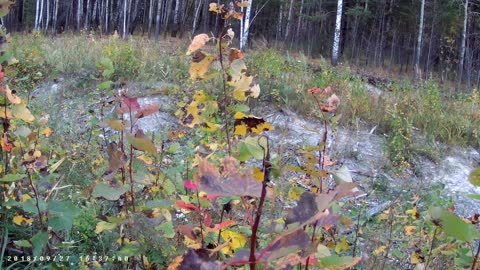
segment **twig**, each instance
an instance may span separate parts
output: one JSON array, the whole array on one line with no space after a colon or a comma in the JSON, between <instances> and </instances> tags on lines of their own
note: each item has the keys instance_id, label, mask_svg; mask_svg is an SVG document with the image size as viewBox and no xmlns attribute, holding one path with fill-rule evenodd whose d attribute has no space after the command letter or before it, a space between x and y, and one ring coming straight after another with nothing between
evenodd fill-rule
<instances>
[{"instance_id":1,"label":"twig","mask_svg":"<svg viewBox=\"0 0 480 270\"><path fill-rule=\"evenodd\" d=\"M224 103L222 107L225 125L226 138L227 140L228 154L231 155L231 146L230 142L228 114L227 108L228 110L229 101L226 83L227 81L225 68L223 62L222 43L222 39L224 34L228 27L224 27L222 31L220 33L218 37L218 38L219 60L222 72L222 78L224 97Z\"/></svg>"},{"instance_id":2,"label":"twig","mask_svg":"<svg viewBox=\"0 0 480 270\"><path fill-rule=\"evenodd\" d=\"M428 266L431 259L432 250L433 250L434 243L438 228L439 227L435 226L431 243L428 255L428 258L425 264L425 269L428 269Z\"/></svg>"},{"instance_id":3,"label":"twig","mask_svg":"<svg viewBox=\"0 0 480 270\"><path fill-rule=\"evenodd\" d=\"M476 263L479 258L480 252L480 243L479 243L476 254L475 255L473 259L471 270L475 270Z\"/></svg>"}]
</instances>

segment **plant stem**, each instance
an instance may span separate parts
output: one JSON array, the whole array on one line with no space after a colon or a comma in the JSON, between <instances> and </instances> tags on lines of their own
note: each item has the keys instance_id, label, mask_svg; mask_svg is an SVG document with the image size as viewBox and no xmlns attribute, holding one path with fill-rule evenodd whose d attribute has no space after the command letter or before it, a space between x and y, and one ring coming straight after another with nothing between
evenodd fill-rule
<instances>
[{"instance_id":1,"label":"plant stem","mask_svg":"<svg viewBox=\"0 0 480 270\"><path fill-rule=\"evenodd\" d=\"M201 246L203 249L204 245L204 240L203 225L203 221L202 223L203 217L201 209L201 205L199 197L199 192L197 187L196 192L198 207L200 228L201 240Z\"/></svg>"},{"instance_id":2,"label":"plant stem","mask_svg":"<svg viewBox=\"0 0 480 270\"><path fill-rule=\"evenodd\" d=\"M428 255L428 258L425 264L425 269L428 269L428 266L431 259L432 250L433 250L434 243L438 228L439 227L435 226L435 230L434 230L432 239Z\"/></svg>"},{"instance_id":3,"label":"plant stem","mask_svg":"<svg viewBox=\"0 0 480 270\"><path fill-rule=\"evenodd\" d=\"M222 31L220 33L218 37L219 59L220 64L222 72L222 78L224 97L224 103L222 107L223 114L224 118L225 130L227 139L228 153L230 156L231 154L231 146L230 141L229 128L228 113L227 108L228 110L229 101L226 83L227 81L225 68L223 63L222 42L222 38L224 34L228 27L224 27Z\"/></svg>"},{"instance_id":4,"label":"plant stem","mask_svg":"<svg viewBox=\"0 0 480 270\"><path fill-rule=\"evenodd\" d=\"M267 150L262 146L264 153L263 164L264 178L262 183L262 187L260 199L256 212L255 222L252 227L252 233L250 245L250 254L249 258L250 266L250 270L255 270L256 265L255 248L256 250L257 234L259 225L266 196L267 190L267 183L269 182L271 166L270 161L269 145L268 138L264 137L267 139Z\"/></svg>"},{"instance_id":5,"label":"plant stem","mask_svg":"<svg viewBox=\"0 0 480 270\"><path fill-rule=\"evenodd\" d=\"M358 212L356 225L355 232L354 246L353 248L352 257L354 257L356 256L356 252L357 246L358 238L360 227L360 220L361 214L363 207L361 207Z\"/></svg>"},{"instance_id":6,"label":"plant stem","mask_svg":"<svg viewBox=\"0 0 480 270\"><path fill-rule=\"evenodd\" d=\"M478 245L477 251L473 259L471 270L475 270L476 263L479 258L480 252L480 242Z\"/></svg>"}]
</instances>

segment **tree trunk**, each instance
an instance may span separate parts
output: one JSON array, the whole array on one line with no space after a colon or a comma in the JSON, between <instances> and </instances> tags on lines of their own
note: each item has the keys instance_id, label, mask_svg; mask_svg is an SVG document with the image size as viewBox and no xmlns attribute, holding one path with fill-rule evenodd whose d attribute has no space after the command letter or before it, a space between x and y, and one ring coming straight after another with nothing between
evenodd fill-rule
<instances>
[{"instance_id":1,"label":"tree trunk","mask_svg":"<svg viewBox=\"0 0 480 270\"><path fill-rule=\"evenodd\" d=\"M277 26L276 36L276 40L277 42L280 38L282 33L283 13L283 3L281 3L280 6L278 21Z\"/></svg>"},{"instance_id":2,"label":"tree trunk","mask_svg":"<svg viewBox=\"0 0 480 270\"><path fill-rule=\"evenodd\" d=\"M162 0L158 0L157 8L156 21L155 35L155 39L158 43L159 40L160 26L160 18L161 14Z\"/></svg>"},{"instance_id":3,"label":"tree trunk","mask_svg":"<svg viewBox=\"0 0 480 270\"><path fill-rule=\"evenodd\" d=\"M155 6L154 5L154 0L150 0L149 12L148 25L148 38L150 38L151 34L151 29L153 22L153 11Z\"/></svg>"},{"instance_id":4,"label":"tree trunk","mask_svg":"<svg viewBox=\"0 0 480 270\"><path fill-rule=\"evenodd\" d=\"M123 36L122 34L123 39L127 39L127 23L128 19L127 18L128 0L124 0L123 7L123 25L122 29Z\"/></svg>"},{"instance_id":5,"label":"tree trunk","mask_svg":"<svg viewBox=\"0 0 480 270\"><path fill-rule=\"evenodd\" d=\"M421 78L420 64L420 60L422 48L422 40L424 28L424 12L425 0L421 0L420 18L418 35L417 40L417 47L414 67L415 65L415 79L417 80Z\"/></svg>"},{"instance_id":6,"label":"tree trunk","mask_svg":"<svg viewBox=\"0 0 480 270\"><path fill-rule=\"evenodd\" d=\"M198 5L195 11L193 22L192 32L191 33L191 37L193 38L197 25L200 12L200 11L202 4L202 2L204 1L200 0L198 1Z\"/></svg>"},{"instance_id":7,"label":"tree trunk","mask_svg":"<svg viewBox=\"0 0 480 270\"><path fill-rule=\"evenodd\" d=\"M46 5L46 24L44 28L44 33L47 33L50 22L50 0L47 0Z\"/></svg>"},{"instance_id":8,"label":"tree trunk","mask_svg":"<svg viewBox=\"0 0 480 270\"><path fill-rule=\"evenodd\" d=\"M336 19L335 30L332 49L332 65L335 66L338 64L340 42L341 30L342 12L343 4L343 0L338 0L337 3L337 10Z\"/></svg>"},{"instance_id":9,"label":"tree trunk","mask_svg":"<svg viewBox=\"0 0 480 270\"><path fill-rule=\"evenodd\" d=\"M243 29L242 36L240 42L240 50L243 50L246 46L248 39L250 24L251 9L253 2L253 0L250 0L248 7L246 9L244 20L242 21L243 25Z\"/></svg>"},{"instance_id":10,"label":"tree trunk","mask_svg":"<svg viewBox=\"0 0 480 270\"><path fill-rule=\"evenodd\" d=\"M39 29L37 30L41 30L43 26L43 20L44 4L44 0L41 0L40 5L39 21L38 23Z\"/></svg>"},{"instance_id":11,"label":"tree trunk","mask_svg":"<svg viewBox=\"0 0 480 270\"><path fill-rule=\"evenodd\" d=\"M86 12L86 16L85 20L84 27L86 30L89 30L90 16L90 7L91 1L89 0L87 0Z\"/></svg>"},{"instance_id":12,"label":"tree trunk","mask_svg":"<svg viewBox=\"0 0 480 270\"><path fill-rule=\"evenodd\" d=\"M59 0L55 0L54 15L53 22L53 26L52 33L55 35L57 33L58 21L58 16L59 4Z\"/></svg>"},{"instance_id":13,"label":"tree trunk","mask_svg":"<svg viewBox=\"0 0 480 270\"><path fill-rule=\"evenodd\" d=\"M291 0L290 3L289 12L288 14L286 27L284 40L287 41L290 35L291 29L291 25L293 18L293 4L294 0Z\"/></svg>"},{"instance_id":14,"label":"tree trunk","mask_svg":"<svg viewBox=\"0 0 480 270\"><path fill-rule=\"evenodd\" d=\"M299 40L300 38L300 31L302 23L302 16L304 5L304 0L301 0L300 10L299 10L297 26L295 37L296 40Z\"/></svg>"},{"instance_id":15,"label":"tree trunk","mask_svg":"<svg viewBox=\"0 0 480 270\"><path fill-rule=\"evenodd\" d=\"M166 13L164 24L164 29L165 29L164 33L164 37L166 37L167 33L167 32L169 29L170 13L171 15L172 0L167 0L165 13Z\"/></svg>"},{"instance_id":16,"label":"tree trunk","mask_svg":"<svg viewBox=\"0 0 480 270\"><path fill-rule=\"evenodd\" d=\"M459 90L462 81L464 66L465 52L466 48L465 48L467 33L468 10L468 6L469 0L465 0L464 9L464 16L462 34L461 45L459 56L459 62L457 80L457 85L456 90Z\"/></svg>"}]
</instances>

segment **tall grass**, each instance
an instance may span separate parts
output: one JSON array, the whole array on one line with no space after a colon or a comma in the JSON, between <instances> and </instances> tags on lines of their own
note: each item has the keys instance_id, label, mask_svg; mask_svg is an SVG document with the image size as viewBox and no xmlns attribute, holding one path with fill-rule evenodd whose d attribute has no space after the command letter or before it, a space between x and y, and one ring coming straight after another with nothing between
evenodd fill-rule
<instances>
[{"instance_id":1,"label":"tall grass","mask_svg":"<svg viewBox=\"0 0 480 270\"><path fill-rule=\"evenodd\" d=\"M442 89L433 81L426 81L417 85L405 80L400 83L392 83L390 90L379 95L371 91L364 82L354 76L348 67L332 67L323 59L309 59L302 55L294 55L274 49L254 49L247 58L252 72L259 77L264 101L273 102L282 107L286 107L307 116L316 116L315 107L306 90L315 86L323 88L330 85L341 99L341 105L337 114L343 114L339 122L346 127L358 127L359 122L371 127L378 126L380 131L390 136L399 135L399 119L406 124L403 128L417 130L432 144L438 141L456 145L480 147L480 95L476 90L459 98L446 97L450 89ZM103 57L110 57L115 67L115 79L137 81L165 81L175 83L181 86L188 84L189 59L184 52L189 42L185 40L169 39L157 43L144 37L134 37L127 41L122 40L115 36L101 37L90 35L64 35L54 38L38 35L16 35L10 47L22 64L41 60L43 65L50 68L42 72L56 73L63 75L96 74L98 61Z\"/></svg>"}]
</instances>

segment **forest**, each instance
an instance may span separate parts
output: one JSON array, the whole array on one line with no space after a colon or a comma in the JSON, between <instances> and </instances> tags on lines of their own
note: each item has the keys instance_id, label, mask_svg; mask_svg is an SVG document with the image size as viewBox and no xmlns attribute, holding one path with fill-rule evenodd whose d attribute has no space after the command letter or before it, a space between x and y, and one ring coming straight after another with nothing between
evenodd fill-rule
<instances>
[{"instance_id":1,"label":"forest","mask_svg":"<svg viewBox=\"0 0 480 270\"><path fill-rule=\"evenodd\" d=\"M251 42L257 41L294 50L299 50L310 56L324 55L338 58L358 67L372 67L409 74L426 79L434 77L444 81L455 81L457 91L462 83L462 90L480 86L479 26L478 22L479 6L476 2L453 0L412 1L398 0L357 0L353 1L303 0L254 0L245 10L246 15L243 21L233 22L233 29L247 37L240 46L243 50L249 36ZM10 31L39 31L53 35L63 32L92 31L96 33L107 35L116 31L126 40L131 33L152 36L158 41L162 35L190 37L196 33L219 33L223 21L222 17L209 11L210 0L73 0L69 1L47 0L17 0L11 11L2 21ZM219 1L217 5L233 5L232 1Z\"/></svg>"},{"instance_id":2,"label":"forest","mask_svg":"<svg viewBox=\"0 0 480 270\"><path fill-rule=\"evenodd\" d=\"M467 0L228 0L0 0L0 270L22 269L267 270L324 270L398 269L421 270L480 269L480 68L478 3Z\"/></svg>"}]
</instances>

